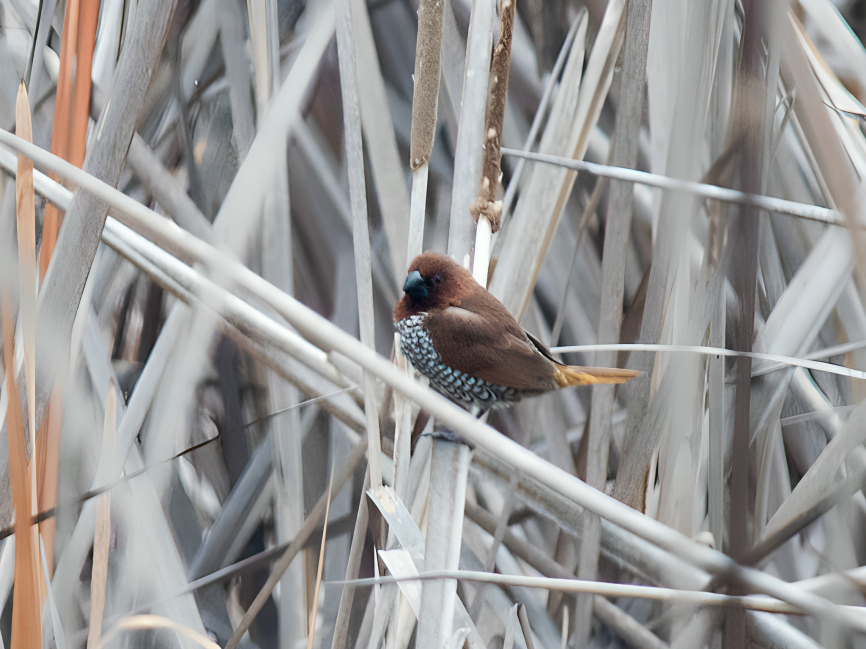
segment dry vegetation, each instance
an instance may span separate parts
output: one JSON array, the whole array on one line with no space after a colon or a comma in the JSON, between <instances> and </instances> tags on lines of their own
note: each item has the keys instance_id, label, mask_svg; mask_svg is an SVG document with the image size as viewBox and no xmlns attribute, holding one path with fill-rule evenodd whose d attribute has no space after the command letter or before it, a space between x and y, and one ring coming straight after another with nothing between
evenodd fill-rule
<instances>
[{"instance_id":1,"label":"dry vegetation","mask_svg":"<svg viewBox=\"0 0 866 649\"><path fill-rule=\"evenodd\" d=\"M453 0L0 0L0 268L3 368L0 408L0 647L206 647L358 649L866 647L866 235L864 231L866 52L857 36L866 12L860 0L516 0ZM391 314L410 260L423 249L445 251L467 267L531 331L570 363L630 367L642 373L627 385L562 390L477 420L418 381L396 349Z\"/></svg>"}]
</instances>

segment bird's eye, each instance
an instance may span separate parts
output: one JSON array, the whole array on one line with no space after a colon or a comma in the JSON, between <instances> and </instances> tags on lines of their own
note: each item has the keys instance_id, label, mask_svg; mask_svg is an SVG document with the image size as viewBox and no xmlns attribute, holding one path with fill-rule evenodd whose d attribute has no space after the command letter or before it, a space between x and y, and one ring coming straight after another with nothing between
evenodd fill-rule
<instances>
[{"instance_id":1,"label":"bird's eye","mask_svg":"<svg viewBox=\"0 0 866 649\"><path fill-rule=\"evenodd\" d=\"M436 275L432 278L432 280L434 284L438 284L442 282L442 278L440 276Z\"/></svg>"}]
</instances>

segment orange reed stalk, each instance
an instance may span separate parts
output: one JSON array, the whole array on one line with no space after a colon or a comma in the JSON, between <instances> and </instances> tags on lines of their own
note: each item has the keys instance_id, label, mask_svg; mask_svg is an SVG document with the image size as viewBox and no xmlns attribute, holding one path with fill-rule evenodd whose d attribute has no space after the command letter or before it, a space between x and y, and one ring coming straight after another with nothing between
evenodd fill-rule
<instances>
[{"instance_id":1,"label":"orange reed stalk","mask_svg":"<svg viewBox=\"0 0 866 649\"><path fill-rule=\"evenodd\" d=\"M99 0L68 0L64 21L61 49L60 71L57 84L51 152L81 168L84 162L91 90L91 71L99 13ZM63 393L62 379L57 381L37 441L39 511L53 508L56 504ZM56 244L63 216L55 206L46 205L39 262L40 284L44 279ZM53 574L53 560L55 520L51 518L39 524L39 529L43 537L49 572Z\"/></svg>"},{"instance_id":2,"label":"orange reed stalk","mask_svg":"<svg viewBox=\"0 0 866 649\"><path fill-rule=\"evenodd\" d=\"M37 564L38 540L31 526L31 504L32 498L30 468L27 461L24 440L23 418L14 368L14 325L12 319L12 308L8 287L4 285L2 316L4 362L8 395L6 420L7 428L9 469L15 515L14 603L12 615L11 646L23 649L42 649L40 620L41 600Z\"/></svg>"}]
</instances>

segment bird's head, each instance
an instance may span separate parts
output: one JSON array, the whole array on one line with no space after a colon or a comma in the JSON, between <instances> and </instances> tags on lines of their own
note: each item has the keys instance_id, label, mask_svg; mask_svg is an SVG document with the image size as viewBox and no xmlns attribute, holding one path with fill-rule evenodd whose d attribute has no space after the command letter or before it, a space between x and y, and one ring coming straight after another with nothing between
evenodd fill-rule
<instances>
[{"instance_id":1,"label":"bird's head","mask_svg":"<svg viewBox=\"0 0 866 649\"><path fill-rule=\"evenodd\" d=\"M394 313L395 321L433 309L459 305L461 300L479 287L470 273L444 253L426 252L414 258L403 286L404 295L396 307Z\"/></svg>"}]
</instances>

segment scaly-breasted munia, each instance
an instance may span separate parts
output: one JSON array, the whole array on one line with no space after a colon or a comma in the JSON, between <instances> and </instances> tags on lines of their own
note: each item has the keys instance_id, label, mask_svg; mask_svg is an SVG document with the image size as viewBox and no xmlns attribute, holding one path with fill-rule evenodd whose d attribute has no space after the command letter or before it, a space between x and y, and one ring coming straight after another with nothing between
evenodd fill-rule
<instances>
[{"instance_id":1,"label":"scaly-breasted munia","mask_svg":"<svg viewBox=\"0 0 866 649\"><path fill-rule=\"evenodd\" d=\"M426 251L414 259L403 287L404 295L394 310L395 326L401 334L401 350L416 369L429 378L434 388L469 408L481 412L564 387L600 383L623 383L638 374L631 370L569 366L557 362L545 346L523 330L501 302L476 282L472 275L447 255Z\"/></svg>"}]
</instances>

